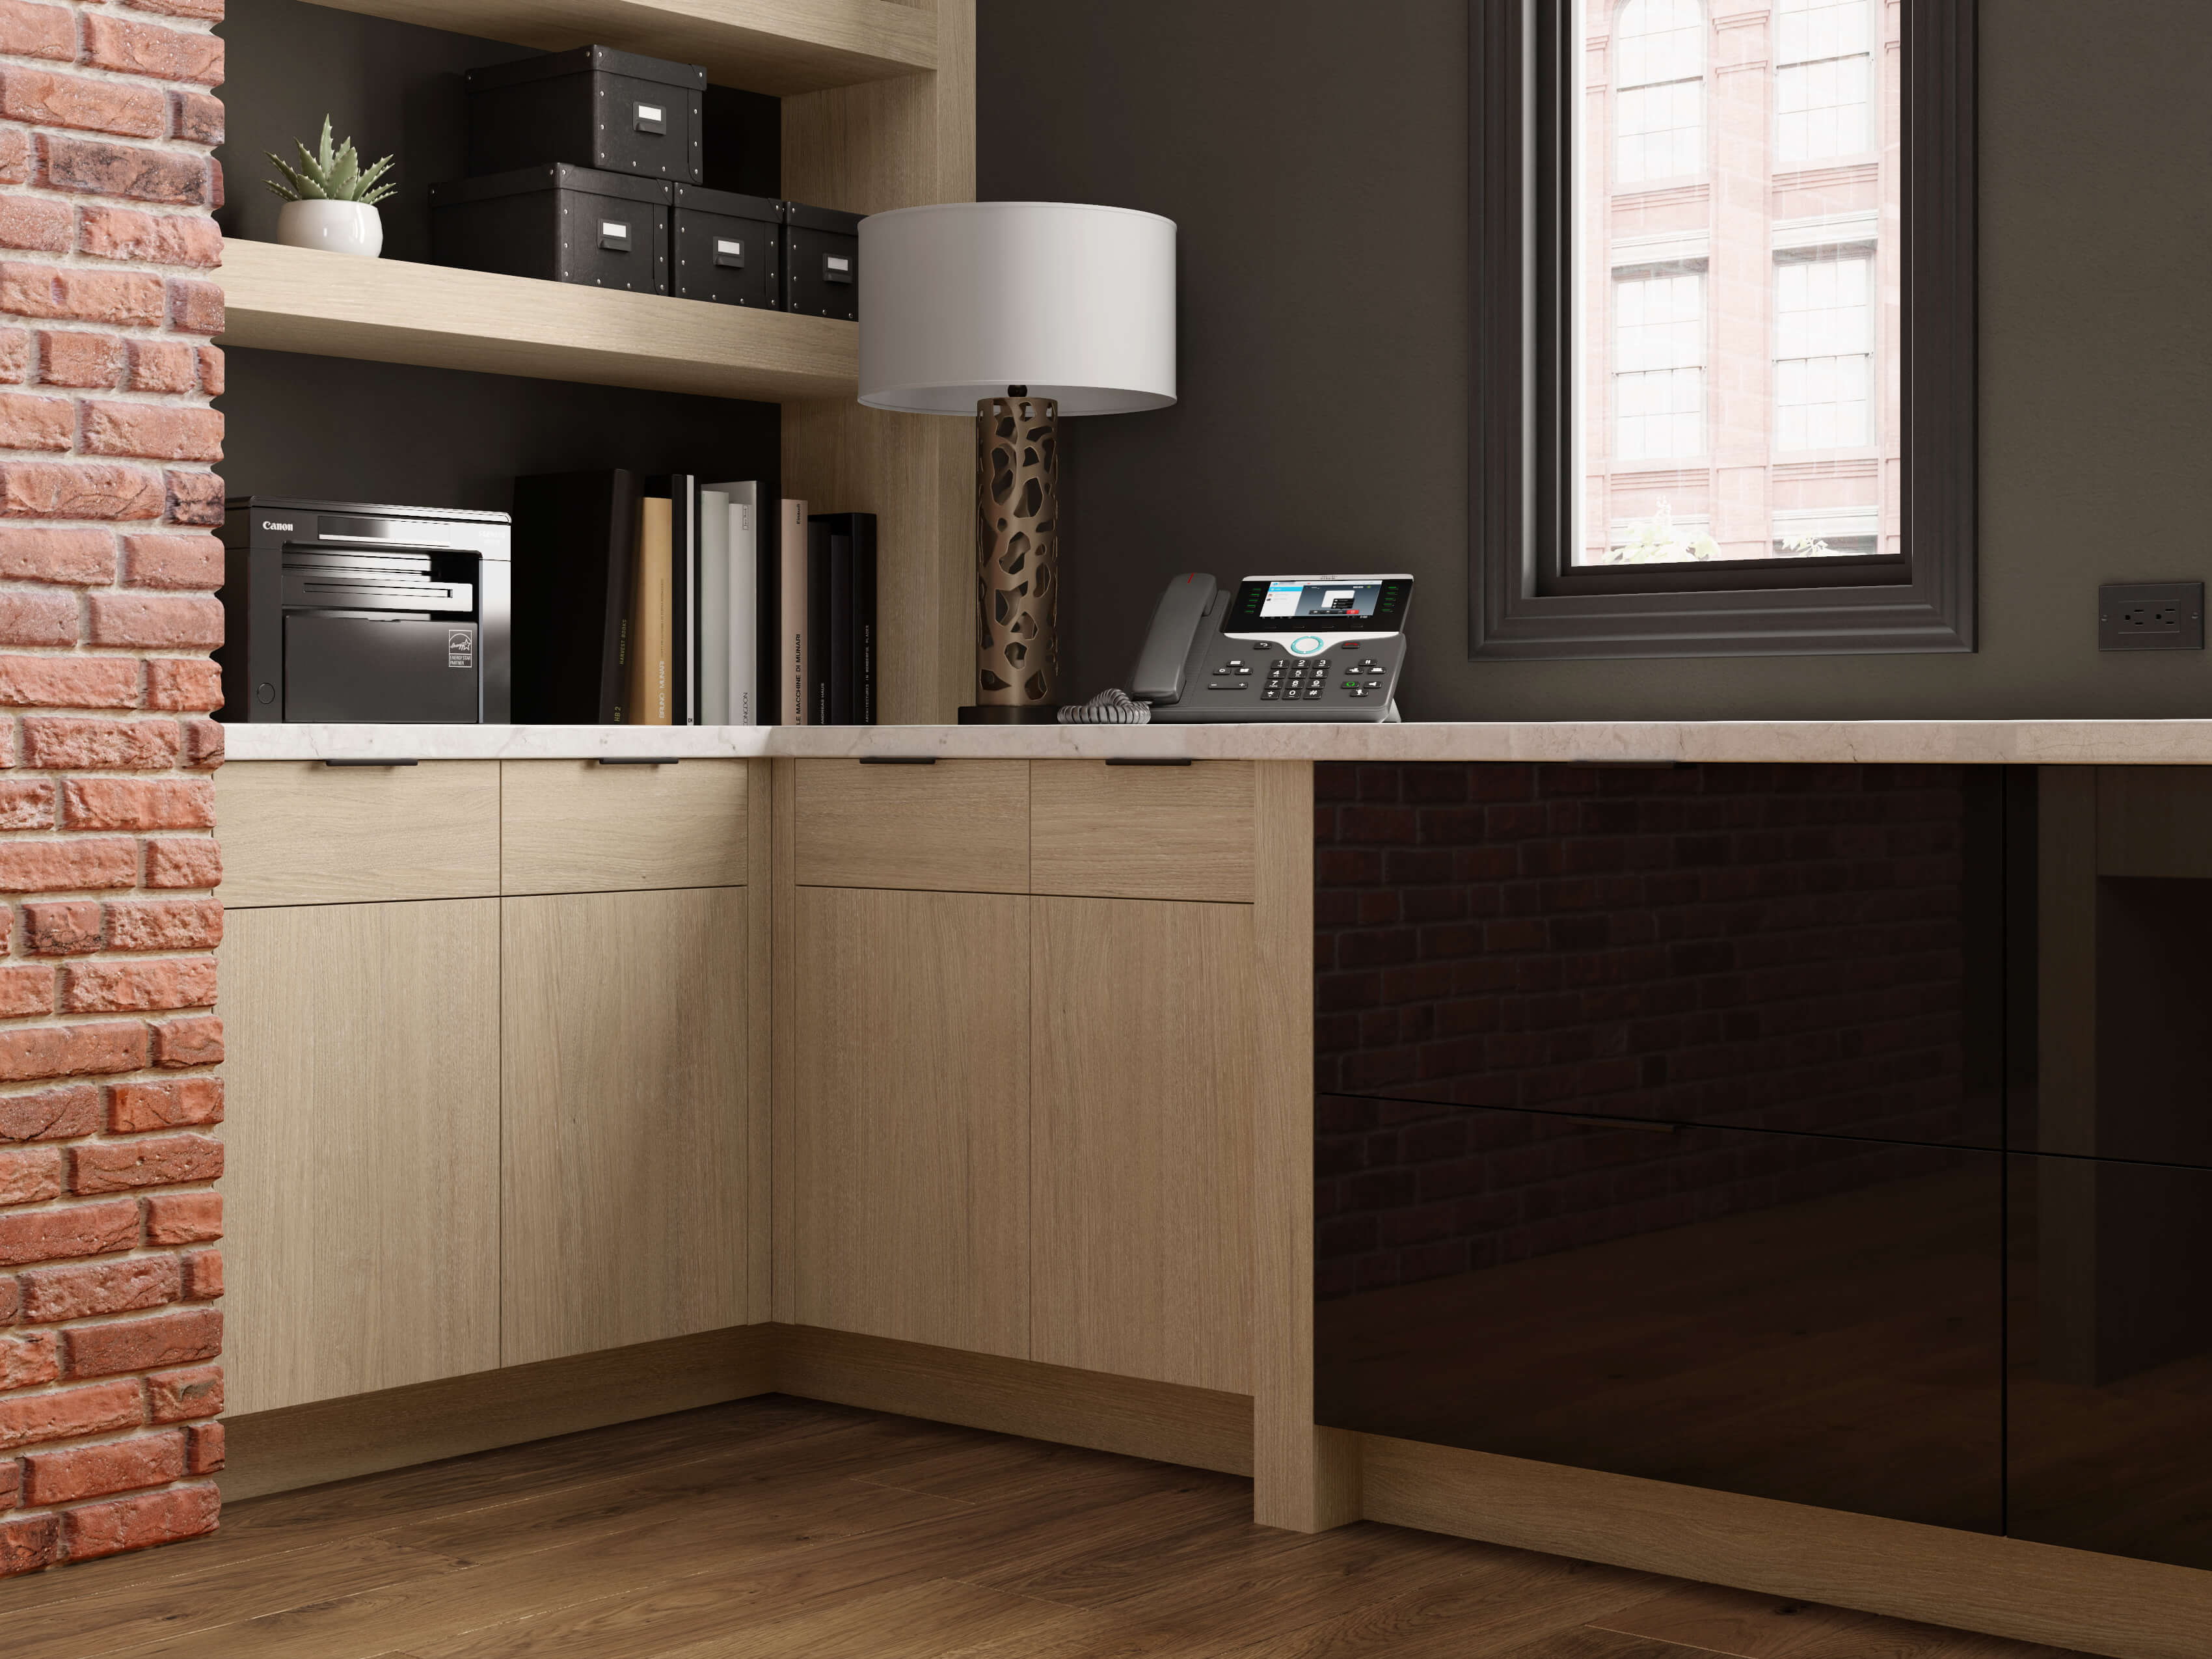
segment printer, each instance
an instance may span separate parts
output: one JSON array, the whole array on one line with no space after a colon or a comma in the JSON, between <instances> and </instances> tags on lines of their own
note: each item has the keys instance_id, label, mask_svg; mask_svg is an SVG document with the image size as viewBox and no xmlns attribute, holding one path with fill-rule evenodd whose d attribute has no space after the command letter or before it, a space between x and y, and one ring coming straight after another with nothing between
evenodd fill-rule
<instances>
[{"instance_id":1,"label":"printer","mask_svg":"<svg viewBox=\"0 0 2212 1659\"><path fill-rule=\"evenodd\" d=\"M226 643L213 654L222 668L225 720L358 723L507 723L510 717L510 520L501 513L310 501L258 495L228 499L223 534Z\"/></svg>"}]
</instances>

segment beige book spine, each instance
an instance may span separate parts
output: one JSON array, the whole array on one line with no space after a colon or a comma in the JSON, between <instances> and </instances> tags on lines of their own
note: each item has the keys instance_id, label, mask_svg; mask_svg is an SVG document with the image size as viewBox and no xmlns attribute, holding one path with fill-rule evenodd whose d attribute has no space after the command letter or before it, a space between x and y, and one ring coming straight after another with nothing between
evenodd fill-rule
<instances>
[{"instance_id":1,"label":"beige book spine","mask_svg":"<svg viewBox=\"0 0 2212 1659\"><path fill-rule=\"evenodd\" d=\"M780 503L779 568L778 722L790 726L808 725L806 687L808 683L805 643L808 603L807 584L807 502L787 498Z\"/></svg>"},{"instance_id":2,"label":"beige book spine","mask_svg":"<svg viewBox=\"0 0 2212 1659\"><path fill-rule=\"evenodd\" d=\"M653 726L672 724L671 649L672 645L672 504L667 497L648 497L642 499L633 611L635 636L630 661L629 723Z\"/></svg>"}]
</instances>

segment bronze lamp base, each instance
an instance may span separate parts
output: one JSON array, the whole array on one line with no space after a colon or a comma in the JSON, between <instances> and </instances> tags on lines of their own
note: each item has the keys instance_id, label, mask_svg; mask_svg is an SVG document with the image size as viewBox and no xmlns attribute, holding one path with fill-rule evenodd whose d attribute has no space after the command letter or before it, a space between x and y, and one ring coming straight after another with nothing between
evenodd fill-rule
<instances>
[{"instance_id":1,"label":"bronze lamp base","mask_svg":"<svg viewBox=\"0 0 2212 1659\"><path fill-rule=\"evenodd\" d=\"M1010 386L1006 396L978 400L977 547L977 692L975 704L958 710L962 724L1054 722L1057 718L1058 674L1057 402Z\"/></svg>"}]
</instances>

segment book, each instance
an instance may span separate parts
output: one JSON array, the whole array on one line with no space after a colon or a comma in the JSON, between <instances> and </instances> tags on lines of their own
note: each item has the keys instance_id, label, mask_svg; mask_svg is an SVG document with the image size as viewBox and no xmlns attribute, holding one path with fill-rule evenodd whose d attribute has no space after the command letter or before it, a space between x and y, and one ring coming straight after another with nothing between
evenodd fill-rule
<instances>
[{"instance_id":1,"label":"book","mask_svg":"<svg viewBox=\"0 0 2212 1659\"><path fill-rule=\"evenodd\" d=\"M672 668L672 504L669 496L647 495L641 498L631 611L635 622L630 657L629 724L658 726L673 724Z\"/></svg>"},{"instance_id":2,"label":"book","mask_svg":"<svg viewBox=\"0 0 2212 1659\"><path fill-rule=\"evenodd\" d=\"M787 499L780 502L777 590L778 614L775 663L777 679L777 723L793 726L808 725L806 640L807 628L807 559L808 520L805 501Z\"/></svg>"},{"instance_id":3,"label":"book","mask_svg":"<svg viewBox=\"0 0 2212 1659\"><path fill-rule=\"evenodd\" d=\"M531 578L517 585L513 598L513 712L517 723L621 724L626 720L628 663L640 487L635 473L617 471L519 477L514 486L513 544Z\"/></svg>"},{"instance_id":4,"label":"book","mask_svg":"<svg viewBox=\"0 0 2212 1659\"><path fill-rule=\"evenodd\" d=\"M671 474L649 478L643 486L646 496L666 498L670 504L670 621L668 650L672 725L698 724L700 620L698 597L698 573L700 555L698 481L694 475Z\"/></svg>"},{"instance_id":5,"label":"book","mask_svg":"<svg viewBox=\"0 0 2212 1659\"><path fill-rule=\"evenodd\" d=\"M820 517L811 519L808 525L805 590L805 684L809 724L826 726L833 723L832 680L831 590L829 525Z\"/></svg>"},{"instance_id":6,"label":"book","mask_svg":"<svg viewBox=\"0 0 2212 1659\"><path fill-rule=\"evenodd\" d=\"M731 724L730 643L732 563L731 559L729 497L725 491L704 485L699 489L698 671L698 724L717 726Z\"/></svg>"},{"instance_id":7,"label":"book","mask_svg":"<svg viewBox=\"0 0 2212 1659\"><path fill-rule=\"evenodd\" d=\"M728 724L749 726L761 724L758 682L760 615L763 599L762 572L758 557L758 484L752 481L732 481L709 486L728 500L729 596L727 683L729 700Z\"/></svg>"},{"instance_id":8,"label":"book","mask_svg":"<svg viewBox=\"0 0 2212 1659\"><path fill-rule=\"evenodd\" d=\"M828 702L836 724L877 724L877 518L872 514L842 513L814 515L810 526L825 538L828 553L825 563L830 590L824 632L833 659L825 677L830 688Z\"/></svg>"},{"instance_id":9,"label":"book","mask_svg":"<svg viewBox=\"0 0 2212 1659\"><path fill-rule=\"evenodd\" d=\"M830 723L845 726L854 723L854 663L856 641L854 618L854 576L853 539L848 532L841 532L833 523L828 535L829 623L829 701Z\"/></svg>"}]
</instances>

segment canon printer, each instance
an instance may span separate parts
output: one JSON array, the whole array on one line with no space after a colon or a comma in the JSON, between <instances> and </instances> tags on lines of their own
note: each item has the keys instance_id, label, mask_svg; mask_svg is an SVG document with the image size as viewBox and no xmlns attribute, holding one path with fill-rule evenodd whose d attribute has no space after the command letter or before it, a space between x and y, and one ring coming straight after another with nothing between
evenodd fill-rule
<instances>
[{"instance_id":1,"label":"canon printer","mask_svg":"<svg viewBox=\"0 0 2212 1659\"><path fill-rule=\"evenodd\" d=\"M375 723L506 723L510 718L510 521L507 514L249 496L228 500L223 535L226 644L213 654L222 667L225 721Z\"/></svg>"}]
</instances>

